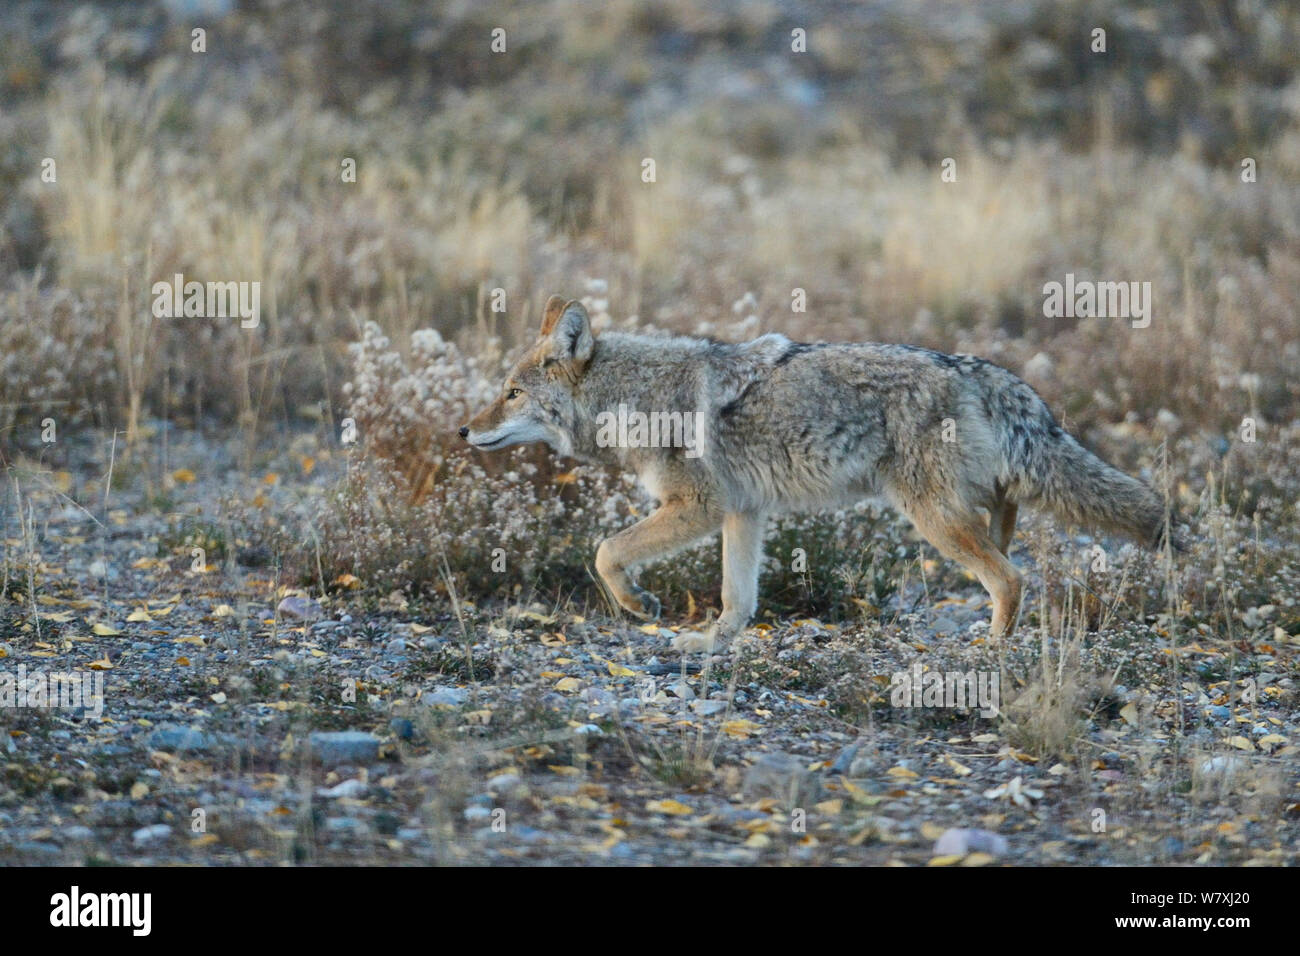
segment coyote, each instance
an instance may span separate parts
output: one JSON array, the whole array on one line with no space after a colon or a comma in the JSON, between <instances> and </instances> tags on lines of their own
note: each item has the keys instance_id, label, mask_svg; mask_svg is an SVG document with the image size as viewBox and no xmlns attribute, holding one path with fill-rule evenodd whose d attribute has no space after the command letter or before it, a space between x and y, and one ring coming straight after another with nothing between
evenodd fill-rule
<instances>
[{"instance_id":1,"label":"coyote","mask_svg":"<svg viewBox=\"0 0 1300 956\"><path fill-rule=\"evenodd\" d=\"M775 333L735 345L700 339L608 332L595 337L584 305L552 295L545 307L540 339L511 371L498 398L458 431L472 446L486 450L540 440L562 455L613 465L635 473L659 506L652 514L598 545L596 571L620 606L638 617L657 618L659 599L636 585L628 572L722 529L723 612L707 632L682 632L672 643L680 652L711 651L744 630L755 610L766 515L781 511L839 507L869 496L881 496L908 517L930 544L974 573L993 598L991 638L996 640L1014 629L1021 601L1021 575L1007 557L1021 503L1039 504L1071 523L1127 534L1149 547L1163 548L1169 526L1164 500L1153 488L1101 461L1062 430L1037 392L1010 372L979 358L902 345L799 343ZM647 422L657 419L665 425L655 442Z\"/></svg>"}]
</instances>

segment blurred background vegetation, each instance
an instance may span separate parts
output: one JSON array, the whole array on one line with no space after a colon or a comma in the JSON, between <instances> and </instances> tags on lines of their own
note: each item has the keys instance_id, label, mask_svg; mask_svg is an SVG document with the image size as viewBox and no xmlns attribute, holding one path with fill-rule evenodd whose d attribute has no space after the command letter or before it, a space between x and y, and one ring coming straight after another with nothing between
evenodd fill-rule
<instances>
[{"instance_id":1,"label":"blurred background vegetation","mask_svg":"<svg viewBox=\"0 0 1300 956\"><path fill-rule=\"evenodd\" d=\"M1300 6L1282 2L1173 3L926 0L804 3L758 0L463 2L232 0L58 4L9 0L0 16L0 432L57 404L64 414L124 428L150 416L202 427L290 425L338 409L352 342L371 319L404 348L411 330L431 326L473 352L498 335L506 348L530 336L540 302L553 291L577 296L601 279L612 319L734 338L774 328L805 338L891 339L979 352L1022 372L1076 425L1153 420L1163 408L1185 425L1230 429L1248 412L1288 419L1296 413L1300 296ZM1041 286L1065 275L1153 282L1157 315L1147 331L1112 321L1044 319ZM153 319L149 285L178 271L195 280L260 280L264 319L252 334L230 321ZM939 162L955 158L958 182L940 183ZM793 288L808 291L808 313L790 312ZM505 289L507 313L489 311L487 293ZM643 158L656 159L657 183L640 181ZM40 181L43 158L57 161L57 183ZM356 159L357 183L342 182L340 162ZM206 53L191 51L193 27L206 29ZM807 52L791 52L792 30L806 30ZM1258 182L1242 182L1241 161L1256 161ZM1093 29L1106 30L1106 52L1091 52ZM493 29L505 30L506 52L490 51Z\"/></svg>"}]
</instances>

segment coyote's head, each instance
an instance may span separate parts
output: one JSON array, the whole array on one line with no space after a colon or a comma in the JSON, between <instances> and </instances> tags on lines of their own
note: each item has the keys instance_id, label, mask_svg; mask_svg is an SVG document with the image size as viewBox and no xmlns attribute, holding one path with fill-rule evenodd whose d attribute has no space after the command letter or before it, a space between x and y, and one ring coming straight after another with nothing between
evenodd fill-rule
<instances>
[{"instance_id":1,"label":"coyote's head","mask_svg":"<svg viewBox=\"0 0 1300 956\"><path fill-rule=\"evenodd\" d=\"M477 448L488 450L541 440L563 454L571 454L576 414L573 395L593 351L594 341L587 312L579 302L552 295L545 307L539 340L509 373L498 398L459 429L459 434Z\"/></svg>"}]
</instances>

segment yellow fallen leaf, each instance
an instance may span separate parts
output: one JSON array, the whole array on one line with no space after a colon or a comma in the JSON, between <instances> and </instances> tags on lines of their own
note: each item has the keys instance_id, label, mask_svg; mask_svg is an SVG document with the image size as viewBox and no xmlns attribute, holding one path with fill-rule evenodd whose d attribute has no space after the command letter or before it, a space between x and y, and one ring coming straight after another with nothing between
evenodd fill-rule
<instances>
[{"instance_id":1,"label":"yellow fallen leaf","mask_svg":"<svg viewBox=\"0 0 1300 956\"><path fill-rule=\"evenodd\" d=\"M938 867L950 866L959 862L963 859L963 855L959 854L938 856L931 858L926 865Z\"/></svg>"},{"instance_id":2,"label":"yellow fallen leaf","mask_svg":"<svg viewBox=\"0 0 1300 956\"><path fill-rule=\"evenodd\" d=\"M1240 750L1253 752L1257 749L1252 741L1245 737L1241 736L1234 736L1228 741L1231 745Z\"/></svg>"},{"instance_id":3,"label":"yellow fallen leaf","mask_svg":"<svg viewBox=\"0 0 1300 956\"><path fill-rule=\"evenodd\" d=\"M930 821L926 821L921 824L920 831L922 838L928 840L938 840L948 828Z\"/></svg>"},{"instance_id":4,"label":"yellow fallen leaf","mask_svg":"<svg viewBox=\"0 0 1300 956\"><path fill-rule=\"evenodd\" d=\"M920 775L910 769L900 766L895 766L886 771L886 775L904 779L917 779Z\"/></svg>"},{"instance_id":5,"label":"yellow fallen leaf","mask_svg":"<svg viewBox=\"0 0 1300 956\"><path fill-rule=\"evenodd\" d=\"M855 802L868 806L874 806L882 801L883 797L871 794L862 788L856 785L847 778L842 778L839 783L853 798Z\"/></svg>"},{"instance_id":6,"label":"yellow fallen leaf","mask_svg":"<svg viewBox=\"0 0 1300 956\"><path fill-rule=\"evenodd\" d=\"M147 784L138 781L131 787L130 794L131 799L136 800L142 799L149 791Z\"/></svg>"},{"instance_id":7,"label":"yellow fallen leaf","mask_svg":"<svg viewBox=\"0 0 1300 956\"><path fill-rule=\"evenodd\" d=\"M756 723L747 719L737 719L723 723L720 729L730 736L742 738L763 733L763 728Z\"/></svg>"},{"instance_id":8,"label":"yellow fallen leaf","mask_svg":"<svg viewBox=\"0 0 1300 956\"><path fill-rule=\"evenodd\" d=\"M582 680L572 677L565 677L556 683L555 689L567 693L577 692L582 686Z\"/></svg>"},{"instance_id":9,"label":"yellow fallen leaf","mask_svg":"<svg viewBox=\"0 0 1300 956\"><path fill-rule=\"evenodd\" d=\"M99 636L117 636L121 634L121 631L103 623L95 623L92 628L93 633Z\"/></svg>"},{"instance_id":10,"label":"yellow fallen leaf","mask_svg":"<svg viewBox=\"0 0 1300 956\"><path fill-rule=\"evenodd\" d=\"M695 812L692 808L678 801L670 799L655 801L649 801L646 805L646 811L671 815L690 815Z\"/></svg>"},{"instance_id":11,"label":"yellow fallen leaf","mask_svg":"<svg viewBox=\"0 0 1300 956\"><path fill-rule=\"evenodd\" d=\"M943 758L944 762L955 772L960 776L966 776L973 772L970 768L962 764L954 758L945 754Z\"/></svg>"},{"instance_id":12,"label":"yellow fallen leaf","mask_svg":"<svg viewBox=\"0 0 1300 956\"><path fill-rule=\"evenodd\" d=\"M177 483L186 484L193 483L196 479L196 474L191 470L187 468L183 468L173 471L171 477Z\"/></svg>"},{"instance_id":13,"label":"yellow fallen leaf","mask_svg":"<svg viewBox=\"0 0 1300 956\"><path fill-rule=\"evenodd\" d=\"M92 670L100 671L112 669L114 665L106 658L90 662L87 666ZM34 654L31 656L44 656L40 654Z\"/></svg>"},{"instance_id":14,"label":"yellow fallen leaf","mask_svg":"<svg viewBox=\"0 0 1300 956\"><path fill-rule=\"evenodd\" d=\"M631 677L636 675L636 672L624 666L617 664L612 661L607 661L607 668L611 676L618 677Z\"/></svg>"},{"instance_id":15,"label":"yellow fallen leaf","mask_svg":"<svg viewBox=\"0 0 1300 956\"><path fill-rule=\"evenodd\" d=\"M138 608L127 617L127 622L151 622L152 618L148 611L142 608Z\"/></svg>"},{"instance_id":16,"label":"yellow fallen leaf","mask_svg":"<svg viewBox=\"0 0 1300 956\"><path fill-rule=\"evenodd\" d=\"M345 573L338 576L333 582L334 585L350 589L356 589L361 587L361 582L359 578L349 573Z\"/></svg>"}]
</instances>

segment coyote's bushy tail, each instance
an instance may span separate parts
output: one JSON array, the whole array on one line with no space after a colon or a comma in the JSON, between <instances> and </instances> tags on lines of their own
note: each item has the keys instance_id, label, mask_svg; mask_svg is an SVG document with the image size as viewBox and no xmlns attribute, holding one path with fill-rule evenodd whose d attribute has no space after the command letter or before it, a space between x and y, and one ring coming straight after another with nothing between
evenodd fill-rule
<instances>
[{"instance_id":1,"label":"coyote's bushy tail","mask_svg":"<svg viewBox=\"0 0 1300 956\"><path fill-rule=\"evenodd\" d=\"M1022 480L1041 503L1063 519L1093 530L1104 530L1130 536L1142 545L1158 550L1164 549L1167 534L1175 550L1183 549L1172 527L1173 517L1168 513L1164 499L1154 488L1110 465L1083 447L1071 436L1054 424L1053 433L1035 456L1036 460Z\"/></svg>"}]
</instances>

